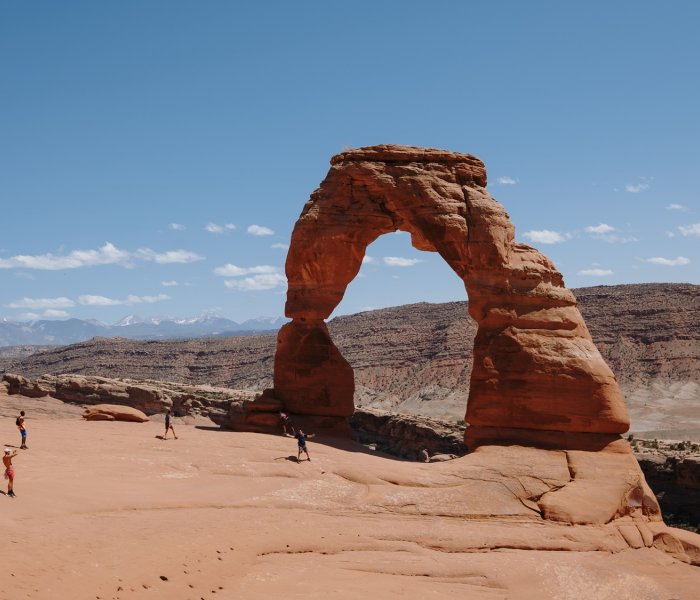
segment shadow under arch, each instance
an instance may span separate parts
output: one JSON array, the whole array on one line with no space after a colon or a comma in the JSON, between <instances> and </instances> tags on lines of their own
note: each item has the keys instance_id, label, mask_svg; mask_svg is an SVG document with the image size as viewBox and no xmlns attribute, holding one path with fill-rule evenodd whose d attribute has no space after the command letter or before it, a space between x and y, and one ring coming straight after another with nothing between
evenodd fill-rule
<instances>
[{"instance_id":1,"label":"shadow under arch","mask_svg":"<svg viewBox=\"0 0 700 600\"><path fill-rule=\"evenodd\" d=\"M469 299L469 313L478 325L466 418L473 436L498 437L498 431L529 430L557 432L619 434L627 430L629 423L624 402L615 378L595 347L572 294L550 260L535 249L514 241L514 229L504 208L487 193L484 163L470 155L426 148L388 145L356 149L333 156L329 173L305 205L293 232L286 263L288 286L285 314L293 320L279 331L274 368L274 395L286 409L301 415L343 419L353 413L354 372L330 338L325 321L340 302L349 283L358 275L367 246L380 236L397 230L409 232L414 248L438 253L464 283Z\"/></svg>"}]
</instances>

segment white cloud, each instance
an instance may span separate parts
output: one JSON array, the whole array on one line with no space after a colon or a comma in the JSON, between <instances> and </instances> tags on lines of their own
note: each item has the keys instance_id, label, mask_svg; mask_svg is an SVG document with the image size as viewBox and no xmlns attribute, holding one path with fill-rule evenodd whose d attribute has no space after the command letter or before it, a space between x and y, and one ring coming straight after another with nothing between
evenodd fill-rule
<instances>
[{"instance_id":1,"label":"white cloud","mask_svg":"<svg viewBox=\"0 0 700 600\"><path fill-rule=\"evenodd\" d=\"M227 230L233 230L237 227L235 225L230 223L222 225L210 222L205 226L205 230L211 233L219 234L223 233Z\"/></svg>"},{"instance_id":2,"label":"white cloud","mask_svg":"<svg viewBox=\"0 0 700 600\"><path fill-rule=\"evenodd\" d=\"M27 320L31 321L36 320L40 318L40 315L39 315L35 313L28 312L22 314L17 317L21 320Z\"/></svg>"},{"instance_id":3,"label":"white cloud","mask_svg":"<svg viewBox=\"0 0 700 600\"><path fill-rule=\"evenodd\" d=\"M47 309L43 314L44 317L51 318L64 318L69 317L69 313L63 310Z\"/></svg>"},{"instance_id":4,"label":"white cloud","mask_svg":"<svg viewBox=\"0 0 700 600\"><path fill-rule=\"evenodd\" d=\"M286 285L286 278L278 273L266 273L235 280L227 280L223 283L227 288L245 291L252 291L269 290Z\"/></svg>"},{"instance_id":5,"label":"white cloud","mask_svg":"<svg viewBox=\"0 0 700 600\"><path fill-rule=\"evenodd\" d=\"M22 268L46 270L59 270L110 264L120 264L128 267L130 263L130 253L117 248L108 242L97 250L77 250L65 255L56 255L49 253L41 255L19 255L6 259L0 259L0 268L8 269L15 268Z\"/></svg>"},{"instance_id":6,"label":"white cloud","mask_svg":"<svg viewBox=\"0 0 700 600\"><path fill-rule=\"evenodd\" d=\"M183 225L178 223L170 223L170 229L178 231L184 230L187 228Z\"/></svg>"},{"instance_id":7,"label":"white cloud","mask_svg":"<svg viewBox=\"0 0 700 600\"><path fill-rule=\"evenodd\" d=\"M115 264L125 267L132 267L134 259L156 262L160 264L175 263L188 263L203 259L204 258L192 252L184 250L169 251L164 253L158 253L148 248L140 249L133 253L118 248L108 242L96 250L77 250L65 255L44 254L40 255L19 255L5 259L0 259L0 269L22 268L44 270L61 270Z\"/></svg>"},{"instance_id":8,"label":"white cloud","mask_svg":"<svg viewBox=\"0 0 700 600\"><path fill-rule=\"evenodd\" d=\"M174 287L179 286L179 282L174 280L169 280L171 281L161 281L161 285L165 287Z\"/></svg>"},{"instance_id":9,"label":"white cloud","mask_svg":"<svg viewBox=\"0 0 700 600\"><path fill-rule=\"evenodd\" d=\"M674 203L672 203L666 206L666 210L677 211L685 212L687 210L685 206L680 204Z\"/></svg>"},{"instance_id":10,"label":"white cloud","mask_svg":"<svg viewBox=\"0 0 700 600\"><path fill-rule=\"evenodd\" d=\"M230 263L216 268L215 267L214 272L217 275L227 277L235 277L253 274L269 274L276 273L280 270L276 267L267 265L263 265L246 268L237 266Z\"/></svg>"},{"instance_id":11,"label":"white cloud","mask_svg":"<svg viewBox=\"0 0 700 600\"><path fill-rule=\"evenodd\" d=\"M276 243L271 245L271 248L276 249L280 249L285 250L285 251L289 249L289 245L284 243Z\"/></svg>"},{"instance_id":12,"label":"white cloud","mask_svg":"<svg viewBox=\"0 0 700 600\"><path fill-rule=\"evenodd\" d=\"M535 243L549 244L553 244L565 242L569 236L561 234L559 232L547 230L532 230L522 234L525 238Z\"/></svg>"},{"instance_id":13,"label":"white cloud","mask_svg":"<svg viewBox=\"0 0 700 600\"><path fill-rule=\"evenodd\" d=\"M646 262L653 264L667 266L673 266L686 265L691 262L688 258L680 256L674 259L669 259L661 257L655 257L647 259L646 258Z\"/></svg>"},{"instance_id":14,"label":"white cloud","mask_svg":"<svg viewBox=\"0 0 700 600\"><path fill-rule=\"evenodd\" d=\"M608 269L593 268L591 269L585 269L578 272L579 275L592 276L607 276L613 274L613 271Z\"/></svg>"},{"instance_id":15,"label":"white cloud","mask_svg":"<svg viewBox=\"0 0 700 600\"><path fill-rule=\"evenodd\" d=\"M362 260L362 264L374 264L376 263L376 259L374 257L367 255L365 255Z\"/></svg>"},{"instance_id":16,"label":"white cloud","mask_svg":"<svg viewBox=\"0 0 700 600\"><path fill-rule=\"evenodd\" d=\"M518 183L518 180L508 176L504 176L496 179L496 183L498 184L505 185L514 185Z\"/></svg>"},{"instance_id":17,"label":"white cloud","mask_svg":"<svg viewBox=\"0 0 700 600\"><path fill-rule=\"evenodd\" d=\"M137 304L151 304L162 301L172 299L167 294L160 294L156 296L143 296L129 295L123 299L115 299L103 296L95 295L83 295L79 296L78 300L81 305L96 306L134 305Z\"/></svg>"},{"instance_id":18,"label":"white cloud","mask_svg":"<svg viewBox=\"0 0 700 600\"><path fill-rule=\"evenodd\" d=\"M423 261L419 259L414 259L399 257L395 257L390 256L382 258L385 265L392 267L408 267L413 266Z\"/></svg>"},{"instance_id":19,"label":"white cloud","mask_svg":"<svg viewBox=\"0 0 700 600\"><path fill-rule=\"evenodd\" d=\"M10 308L24 308L36 310L39 309L54 309L69 308L75 306L75 302L67 297L47 298L31 298L25 297L20 300L15 301L5 305Z\"/></svg>"},{"instance_id":20,"label":"white cloud","mask_svg":"<svg viewBox=\"0 0 700 600\"><path fill-rule=\"evenodd\" d=\"M611 232L615 230L615 228L604 223L602 223L596 226L587 226L585 229L586 232L596 234L606 234Z\"/></svg>"},{"instance_id":21,"label":"white cloud","mask_svg":"<svg viewBox=\"0 0 700 600\"><path fill-rule=\"evenodd\" d=\"M683 236L700 236L700 223L696 223L688 226L679 226L678 228Z\"/></svg>"},{"instance_id":22,"label":"white cloud","mask_svg":"<svg viewBox=\"0 0 700 600\"><path fill-rule=\"evenodd\" d=\"M637 184L629 184L625 185L625 191L629 193L639 193L644 191L649 188L649 184L645 183L641 183Z\"/></svg>"},{"instance_id":23,"label":"white cloud","mask_svg":"<svg viewBox=\"0 0 700 600\"><path fill-rule=\"evenodd\" d=\"M264 236L273 235L274 231L268 227L256 225L251 225L247 228L247 232L252 235L259 236Z\"/></svg>"},{"instance_id":24,"label":"white cloud","mask_svg":"<svg viewBox=\"0 0 700 600\"><path fill-rule=\"evenodd\" d=\"M202 260L205 258L195 253L180 249L173 251L169 251L162 253L158 253L149 248L144 248L136 251L135 257L145 261L151 261L160 264L173 264L171 263L186 264Z\"/></svg>"}]
</instances>

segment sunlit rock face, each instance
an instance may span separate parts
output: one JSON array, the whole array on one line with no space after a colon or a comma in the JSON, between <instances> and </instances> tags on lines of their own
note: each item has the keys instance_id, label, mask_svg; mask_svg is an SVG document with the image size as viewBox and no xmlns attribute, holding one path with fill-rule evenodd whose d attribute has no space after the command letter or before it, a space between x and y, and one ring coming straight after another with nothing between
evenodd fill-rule
<instances>
[{"instance_id":1,"label":"sunlit rock face","mask_svg":"<svg viewBox=\"0 0 700 600\"><path fill-rule=\"evenodd\" d=\"M439 253L464 283L469 299L469 312L478 324L466 417L474 437L498 438L500 431L526 430L586 433L618 434L627 430L629 423L622 395L612 373L594 345L570 291L550 260L535 249L514 240L514 228L504 208L487 193L485 165L474 156L435 149L388 145L354 149L334 156L327 176L306 204L294 228L286 264L288 287L286 315L293 320L280 331L275 361L274 394L288 407L301 414L345 417L353 412L353 372L330 339L324 321L342 299L348 285L359 272L367 246L382 235L400 230L410 233L414 248Z\"/></svg>"}]
</instances>

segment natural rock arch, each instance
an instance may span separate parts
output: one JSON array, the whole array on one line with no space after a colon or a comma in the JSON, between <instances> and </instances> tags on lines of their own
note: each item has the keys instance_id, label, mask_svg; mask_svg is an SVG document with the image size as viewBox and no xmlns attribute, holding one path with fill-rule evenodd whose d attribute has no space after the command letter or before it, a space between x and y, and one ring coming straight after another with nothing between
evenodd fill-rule
<instances>
[{"instance_id":1,"label":"natural rock arch","mask_svg":"<svg viewBox=\"0 0 700 600\"><path fill-rule=\"evenodd\" d=\"M514 241L514 229L504 208L487 193L484 163L474 156L434 149L389 145L349 150L333 157L328 175L306 203L293 232L286 263L288 286L286 315L293 320L280 330L274 368L274 395L287 409L298 414L343 418L353 414L354 372L333 343L324 322L343 297L346 288L359 272L367 246L381 235L399 230L409 232L415 248L439 253L464 283L469 297L469 312L478 325L466 418L475 439L509 436L508 432L528 430L547 432L620 434L630 426L624 402L615 378L593 343L573 296L550 260L535 249Z\"/></svg>"}]
</instances>

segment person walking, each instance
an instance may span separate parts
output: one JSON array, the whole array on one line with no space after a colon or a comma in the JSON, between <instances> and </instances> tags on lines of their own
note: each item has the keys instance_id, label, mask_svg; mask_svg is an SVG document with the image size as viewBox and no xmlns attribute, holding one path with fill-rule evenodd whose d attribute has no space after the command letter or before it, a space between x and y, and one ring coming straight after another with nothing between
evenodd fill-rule
<instances>
[{"instance_id":1,"label":"person walking","mask_svg":"<svg viewBox=\"0 0 700 600\"><path fill-rule=\"evenodd\" d=\"M163 439L167 439L168 432L171 431L173 432L174 439L179 439L175 433L174 427L172 423L171 412L172 411L168 410L165 416L165 434Z\"/></svg>"},{"instance_id":2,"label":"person walking","mask_svg":"<svg viewBox=\"0 0 700 600\"><path fill-rule=\"evenodd\" d=\"M16 418L16 424L21 434L21 444L20 449L28 449L26 443L27 433L25 423L25 411L20 411L20 415Z\"/></svg>"},{"instance_id":3,"label":"person walking","mask_svg":"<svg viewBox=\"0 0 700 600\"><path fill-rule=\"evenodd\" d=\"M3 463L5 467L5 472L4 476L8 483L8 487L7 496L14 498L15 494L13 490L13 484L15 472L12 464L12 460L17 454L17 450L12 451L9 447L4 449Z\"/></svg>"}]
</instances>

